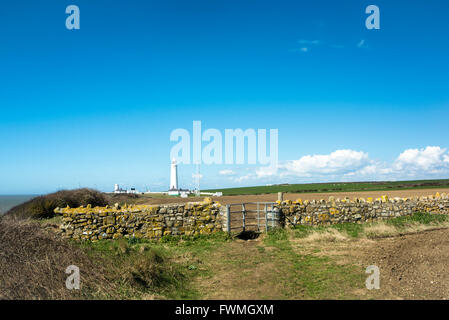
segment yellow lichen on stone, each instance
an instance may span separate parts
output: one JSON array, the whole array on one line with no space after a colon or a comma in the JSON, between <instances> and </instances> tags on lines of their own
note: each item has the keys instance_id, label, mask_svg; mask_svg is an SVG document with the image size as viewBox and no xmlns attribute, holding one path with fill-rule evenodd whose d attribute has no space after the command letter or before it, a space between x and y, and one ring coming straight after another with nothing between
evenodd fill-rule
<instances>
[{"instance_id":1,"label":"yellow lichen on stone","mask_svg":"<svg viewBox=\"0 0 449 320\"><path fill-rule=\"evenodd\" d=\"M302 205L303 203L302 199L301 198L297 198L299 199L296 199L296 203Z\"/></svg>"},{"instance_id":2,"label":"yellow lichen on stone","mask_svg":"<svg viewBox=\"0 0 449 320\"><path fill-rule=\"evenodd\" d=\"M160 207L158 206L152 206L149 208L145 210L149 211L152 215L153 214L157 213Z\"/></svg>"},{"instance_id":3,"label":"yellow lichen on stone","mask_svg":"<svg viewBox=\"0 0 449 320\"><path fill-rule=\"evenodd\" d=\"M383 195L382 197L381 195L381 201L385 203L386 202L388 202L388 196L387 195Z\"/></svg>"},{"instance_id":4,"label":"yellow lichen on stone","mask_svg":"<svg viewBox=\"0 0 449 320\"><path fill-rule=\"evenodd\" d=\"M330 208L329 211L330 214L333 215L339 214L340 212L338 209L334 208Z\"/></svg>"},{"instance_id":5,"label":"yellow lichen on stone","mask_svg":"<svg viewBox=\"0 0 449 320\"><path fill-rule=\"evenodd\" d=\"M204 204L212 204L213 201L211 197L205 197L203 201Z\"/></svg>"}]
</instances>

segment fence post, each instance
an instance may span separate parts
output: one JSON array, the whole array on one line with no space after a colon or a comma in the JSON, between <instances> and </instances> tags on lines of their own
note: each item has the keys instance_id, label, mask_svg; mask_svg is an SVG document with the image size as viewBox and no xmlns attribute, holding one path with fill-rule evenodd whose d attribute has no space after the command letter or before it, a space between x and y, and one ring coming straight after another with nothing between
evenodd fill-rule
<instances>
[{"instance_id":1,"label":"fence post","mask_svg":"<svg viewBox=\"0 0 449 320\"><path fill-rule=\"evenodd\" d=\"M245 206L246 205L242 204L242 220L243 232L245 232L245 214L246 216Z\"/></svg>"},{"instance_id":2,"label":"fence post","mask_svg":"<svg viewBox=\"0 0 449 320\"><path fill-rule=\"evenodd\" d=\"M231 231L231 227L230 210L230 205L226 205L226 222L227 220L226 224L227 232L230 233Z\"/></svg>"},{"instance_id":3,"label":"fence post","mask_svg":"<svg viewBox=\"0 0 449 320\"><path fill-rule=\"evenodd\" d=\"M278 202L279 200L282 204L283 200L283 192L278 192Z\"/></svg>"},{"instance_id":4,"label":"fence post","mask_svg":"<svg viewBox=\"0 0 449 320\"><path fill-rule=\"evenodd\" d=\"M260 229L260 204L261 203L257 202L257 210L256 208L257 212L257 230L259 233Z\"/></svg>"},{"instance_id":5,"label":"fence post","mask_svg":"<svg viewBox=\"0 0 449 320\"><path fill-rule=\"evenodd\" d=\"M264 205L265 222L265 232L268 232L268 221L267 208L267 204Z\"/></svg>"}]
</instances>

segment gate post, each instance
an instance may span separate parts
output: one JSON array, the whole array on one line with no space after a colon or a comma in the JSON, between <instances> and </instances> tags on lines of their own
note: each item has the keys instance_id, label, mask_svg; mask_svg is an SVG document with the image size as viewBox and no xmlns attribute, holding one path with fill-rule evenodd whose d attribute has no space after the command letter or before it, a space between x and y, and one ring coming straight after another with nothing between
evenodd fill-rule
<instances>
[{"instance_id":1,"label":"gate post","mask_svg":"<svg viewBox=\"0 0 449 320\"><path fill-rule=\"evenodd\" d=\"M279 200L282 204L283 200L283 192L278 192L278 202Z\"/></svg>"},{"instance_id":2,"label":"gate post","mask_svg":"<svg viewBox=\"0 0 449 320\"><path fill-rule=\"evenodd\" d=\"M243 232L245 232L245 217L246 215L245 206L246 205L242 204L242 222Z\"/></svg>"},{"instance_id":3,"label":"gate post","mask_svg":"<svg viewBox=\"0 0 449 320\"><path fill-rule=\"evenodd\" d=\"M230 210L230 205L226 205L226 228L228 233L232 232L231 231L231 227Z\"/></svg>"},{"instance_id":4,"label":"gate post","mask_svg":"<svg viewBox=\"0 0 449 320\"><path fill-rule=\"evenodd\" d=\"M268 232L268 219L267 208L267 204L265 203L264 207L265 223L265 232Z\"/></svg>"},{"instance_id":5,"label":"gate post","mask_svg":"<svg viewBox=\"0 0 449 320\"><path fill-rule=\"evenodd\" d=\"M260 232L260 204L261 203L257 202L257 210L256 208L257 212L257 231Z\"/></svg>"}]
</instances>

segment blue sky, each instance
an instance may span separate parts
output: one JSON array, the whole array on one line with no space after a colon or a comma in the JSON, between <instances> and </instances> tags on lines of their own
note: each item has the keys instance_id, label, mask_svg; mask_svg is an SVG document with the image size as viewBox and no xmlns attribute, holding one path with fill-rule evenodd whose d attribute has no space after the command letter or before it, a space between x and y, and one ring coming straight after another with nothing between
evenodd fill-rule
<instances>
[{"instance_id":1,"label":"blue sky","mask_svg":"<svg viewBox=\"0 0 449 320\"><path fill-rule=\"evenodd\" d=\"M223 132L227 128L275 128L279 130L279 171L275 174L264 174L259 165L202 165L202 187L223 187L288 182L306 182L449 177L448 133L449 105L449 18L449 3L443 0L419 1L165 1L16 1L0 3L0 153L0 194L51 192L62 188L91 187L109 191L115 182L140 189L165 190L169 185L170 132L178 127L192 131L192 121L200 120L204 129L215 128ZM380 9L381 30L366 30L365 7L375 3ZM81 30L67 30L65 7L72 4L80 6ZM194 166L179 165L181 187L192 187Z\"/></svg>"}]
</instances>

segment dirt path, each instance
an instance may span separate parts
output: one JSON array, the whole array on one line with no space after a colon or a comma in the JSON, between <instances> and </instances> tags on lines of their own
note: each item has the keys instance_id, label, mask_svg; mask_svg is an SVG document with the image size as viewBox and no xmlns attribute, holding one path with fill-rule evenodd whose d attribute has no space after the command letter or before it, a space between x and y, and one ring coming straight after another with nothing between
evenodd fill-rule
<instances>
[{"instance_id":1,"label":"dirt path","mask_svg":"<svg viewBox=\"0 0 449 320\"><path fill-rule=\"evenodd\" d=\"M309 244L308 250L320 252L317 255L330 257L339 264L357 264L364 270L368 265L377 265L380 270L380 290L370 290L362 289L356 290L358 296L362 299L449 299L449 274L447 270L449 266L449 229L437 229L388 238L341 240L333 242L314 242Z\"/></svg>"},{"instance_id":2,"label":"dirt path","mask_svg":"<svg viewBox=\"0 0 449 320\"><path fill-rule=\"evenodd\" d=\"M238 240L226 244L219 249L213 252L211 256L206 262L207 266L212 270L212 276L200 280L197 285L199 291L205 293L203 299L245 299L249 300L258 299L278 299L283 296L279 287L272 284L276 282L276 265L274 261L270 261L265 252L259 249L261 244L259 240Z\"/></svg>"},{"instance_id":3,"label":"dirt path","mask_svg":"<svg viewBox=\"0 0 449 320\"><path fill-rule=\"evenodd\" d=\"M291 269L296 260L281 253L278 248L268 246L260 239L248 241L239 240L226 243L203 261L212 272L208 277L198 279L196 285L198 290L205 294L204 299L312 299L319 298L332 299L449 299L449 274L447 270L449 266L449 229L439 229L388 238L374 239L355 239L317 240L309 242L291 240L290 245L294 248L297 259L313 255L324 260L317 260L312 268L307 269L307 275L301 273L305 264L299 270ZM368 275L363 274L368 265L377 265L380 270L380 290L366 290L364 281ZM320 277L321 281L335 283L318 296L310 296L310 292L304 286L304 278ZM356 266L354 275L357 281L349 282L339 270L347 270L337 268L329 269L329 262L342 266ZM329 270L324 275L323 270Z\"/></svg>"},{"instance_id":4,"label":"dirt path","mask_svg":"<svg viewBox=\"0 0 449 320\"><path fill-rule=\"evenodd\" d=\"M441 230L428 231L392 238L376 240L375 245L367 249L364 257L365 261L376 265L380 268L381 276L381 291L385 290L385 294L395 296L405 299L449 299L449 273L447 272L449 265L449 229L443 229Z\"/></svg>"}]
</instances>

